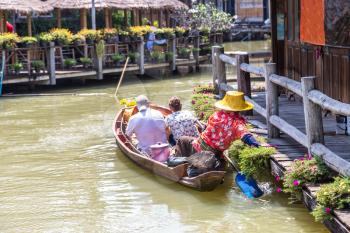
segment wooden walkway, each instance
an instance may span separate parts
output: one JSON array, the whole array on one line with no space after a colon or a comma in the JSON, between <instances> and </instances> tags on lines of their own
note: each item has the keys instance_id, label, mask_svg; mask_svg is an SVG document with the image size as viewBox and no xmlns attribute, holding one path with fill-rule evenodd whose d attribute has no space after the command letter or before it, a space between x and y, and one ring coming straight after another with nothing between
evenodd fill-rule
<instances>
[{"instance_id":1,"label":"wooden walkway","mask_svg":"<svg viewBox=\"0 0 350 233\"><path fill-rule=\"evenodd\" d=\"M279 153L272 156L271 159L271 166L272 174L282 177L285 171L290 167L293 160L303 156L307 153L307 149L295 141L286 134L282 134L280 138L269 140L269 143L277 146ZM350 162L350 136L335 134L336 126L336 122L335 117L329 114L326 117L324 113L323 120L325 135L325 145L335 153ZM301 100L290 100L285 96L283 95L279 97L279 108L280 116L286 121L296 127L303 132L305 132L304 110ZM333 232L350 233L350 211L335 211L335 218L330 221L325 221L324 224ZM304 203L309 210L311 210L316 206L315 195L320 186L313 186L309 185L304 191ZM265 93L252 93L252 99L265 108ZM261 125L266 124L266 120L255 112L253 117L248 117L252 123L257 123Z\"/></svg>"},{"instance_id":2,"label":"wooden walkway","mask_svg":"<svg viewBox=\"0 0 350 233\"><path fill-rule=\"evenodd\" d=\"M56 70L55 74L56 80L63 79L73 78L92 79L96 79L97 71L93 69L87 70L89 69L76 69L72 70ZM39 83L44 83L50 80L49 74L41 74L34 79L30 79L29 76L20 77L12 78L8 78L4 79L3 84L16 84L32 82ZM170 69L172 64L168 63L160 63L156 64L150 63L146 63L144 66L145 71L149 70L162 69ZM197 61L194 59L176 59L176 67L185 66L196 66ZM123 67L118 67L116 68L103 68L102 73L105 74L118 74L122 73ZM138 73L140 70L139 66L131 64L126 69L126 73ZM208 61L208 56L201 56L198 58L198 62L201 63Z\"/></svg>"}]
</instances>

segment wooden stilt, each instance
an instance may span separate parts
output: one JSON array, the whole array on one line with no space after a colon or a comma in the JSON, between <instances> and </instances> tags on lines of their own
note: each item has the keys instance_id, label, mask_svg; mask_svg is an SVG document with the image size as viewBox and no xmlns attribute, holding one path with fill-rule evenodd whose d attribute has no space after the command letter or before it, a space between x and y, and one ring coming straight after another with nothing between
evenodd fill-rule
<instances>
[{"instance_id":1,"label":"wooden stilt","mask_svg":"<svg viewBox=\"0 0 350 233\"><path fill-rule=\"evenodd\" d=\"M165 10L165 17L166 27L169 27L170 25L170 18L169 11L167 10Z\"/></svg>"},{"instance_id":2,"label":"wooden stilt","mask_svg":"<svg viewBox=\"0 0 350 233\"><path fill-rule=\"evenodd\" d=\"M0 10L0 33L1 33L5 32L4 23L5 19L4 21L5 18L4 15L4 11Z\"/></svg>"},{"instance_id":3,"label":"wooden stilt","mask_svg":"<svg viewBox=\"0 0 350 233\"><path fill-rule=\"evenodd\" d=\"M3 24L4 32L7 32L7 14L5 10L3 14L4 15L3 18L4 16Z\"/></svg>"},{"instance_id":4,"label":"wooden stilt","mask_svg":"<svg viewBox=\"0 0 350 233\"><path fill-rule=\"evenodd\" d=\"M27 22L28 36L32 36L32 17L31 13L28 13L27 16Z\"/></svg>"},{"instance_id":5,"label":"wooden stilt","mask_svg":"<svg viewBox=\"0 0 350 233\"><path fill-rule=\"evenodd\" d=\"M162 22L162 16L161 12L163 11L159 10L157 12L158 23L160 28L163 27Z\"/></svg>"},{"instance_id":6,"label":"wooden stilt","mask_svg":"<svg viewBox=\"0 0 350 233\"><path fill-rule=\"evenodd\" d=\"M135 26L135 13L133 9L130 13L131 13L131 26Z\"/></svg>"},{"instance_id":7,"label":"wooden stilt","mask_svg":"<svg viewBox=\"0 0 350 233\"><path fill-rule=\"evenodd\" d=\"M110 22L110 12L108 8L104 8L105 23L105 28L109 28L111 27Z\"/></svg>"},{"instance_id":8,"label":"wooden stilt","mask_svg":"<svg viewBox=\"0 0 350 233\"><path fill-rule=\"evenodd\" d=\"M128 10L124 10L124 23L125 27L128 27Z\"/></svg>"},{"instance_id":9,"label":"wooden stilt","mask_svg":"<svg viewBox=\"0 0 350 233\"><path fill-rule=\"evenodd\" d=\"M61 28L62 26L61 13L61 9L56 8L55 10L56 14L56 24L57 28Z\"/></svg>"},{"instance_id":10,"label":"wooden stilt","mask_svg":"<svg viewBox=\"0 0 350 233\"><path fill-rule=\"evenodd\" d=\"M150 19L149 19L152 25L153 25L154 21L153 16L153 11L154 10L150 9Z\"/></svg>"},{"instance_id":11,"label":"wooden stilt","mask_svg":"<svg viewBox=\"0 0 350 233\"><path fill-rule=\"evenodd\" d=\"M142 23L143 20L142 18L143 18L142 14L142 10L138 10L139 20L139 25L143 25L143 21Z\"/></svg>"},{"instance_id":12,"label":"wooden stilt","mask_svg":"<svg viewBox=\"0 0 350 233\"><path fill-rule=\"evenodd\" d=\"M85 9L80 9L80 21L81 29L87 29L87 10Z\"/></svg>"}]
</instances>

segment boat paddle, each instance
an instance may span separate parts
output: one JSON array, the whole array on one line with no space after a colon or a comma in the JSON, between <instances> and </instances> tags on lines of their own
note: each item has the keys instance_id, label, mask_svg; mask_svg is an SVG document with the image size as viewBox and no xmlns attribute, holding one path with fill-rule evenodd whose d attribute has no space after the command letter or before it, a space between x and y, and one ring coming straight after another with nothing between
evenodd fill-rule
<instances>
[{"instance_id":1,"label":"boat paddle","mask_svg":"<svg viewBox=\"0 0 350 233\"><path fill-rule=\"evenodd\" d=\"M248 177L239 171L239 170L236 166L228 156L224 154L224 156L226 160L237 172L237 174L235 178L235 182L236 184L244 194L246 197L250 199L257 198L263 195L263 191L261 190L257 184L257 183L252 177Z\"/></svg>"},{"instance_id":2,"label":"boat paddle","mask_svg":"<svg viewBox=\"0 0 350 233\"><path fill-rule=\"evenodd\" d=\"M127 67L129 61L129 57L128 56L124 65L124 67L122 71L122 73L119 80L114 96L114 97L118 103L117 95L118 91L124 77L125 71Z\"/></svg>"}]
</instances>

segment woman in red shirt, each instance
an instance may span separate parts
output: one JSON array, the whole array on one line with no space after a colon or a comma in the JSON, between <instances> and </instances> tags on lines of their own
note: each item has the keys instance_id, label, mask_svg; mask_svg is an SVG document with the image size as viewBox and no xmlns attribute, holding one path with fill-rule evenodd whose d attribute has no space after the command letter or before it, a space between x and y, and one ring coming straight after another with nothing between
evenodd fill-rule
<instances>
[{"instance_id":1,"label":"woman in red shirt","mask_svg":"<svg viewBox=\"0 0 350 233\"><path fill-rule=\"evenodd\" d=\"M224 99L215 103L215 107L220 110L210 116L206 129L197 138L185 137L180 137L177 144L176 151L176 155L179 156L187 157L197 152L204 151L212 151L217 155L221 155L223 151L229 148L232 142L240 138L245 143L251 146L260 147L259 143L247 129L245 119L239 115L239 112L246 111L253 109L253 105L251 103L244 101L244 94L240 92L231 91L226 93Z\"/></svg>"}]
</instances>

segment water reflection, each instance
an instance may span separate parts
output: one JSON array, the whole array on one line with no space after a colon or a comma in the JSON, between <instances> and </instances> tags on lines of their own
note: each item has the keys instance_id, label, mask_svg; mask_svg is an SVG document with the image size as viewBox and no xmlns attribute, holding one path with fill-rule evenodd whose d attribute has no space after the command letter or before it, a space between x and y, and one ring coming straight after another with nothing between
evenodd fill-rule
<instances>
[{"instance_id":1,"label":"water reflection","mask_svg":"<svg viewBox=\"0 0 350 233\"><path fill-rule=\"evenodd\" d=\"M316 224L303 206L299 205L288 206L286 196L274 194L259 200L246 200L242 194L233 187L232 176L226 177L225 183L213 192L202 193L188 189L145 171L134 164L116 147L111 128L114 116L119 107L111 96L55 96L27 98L4 99L0 101L0 232L284 232L327 232L321 224ZM190 107L189 99L193 85L207 83L211 78L208 72L180 77L158 78L147 78L127 77L120 90L120 98L135 96L141 93L147 94L152 101L165 105L169 97L175 94L183 98L185 108ZM96 87L77 88L78 92L103 93L114 93L115 81Z\"/></svg>"}]
</instances>

